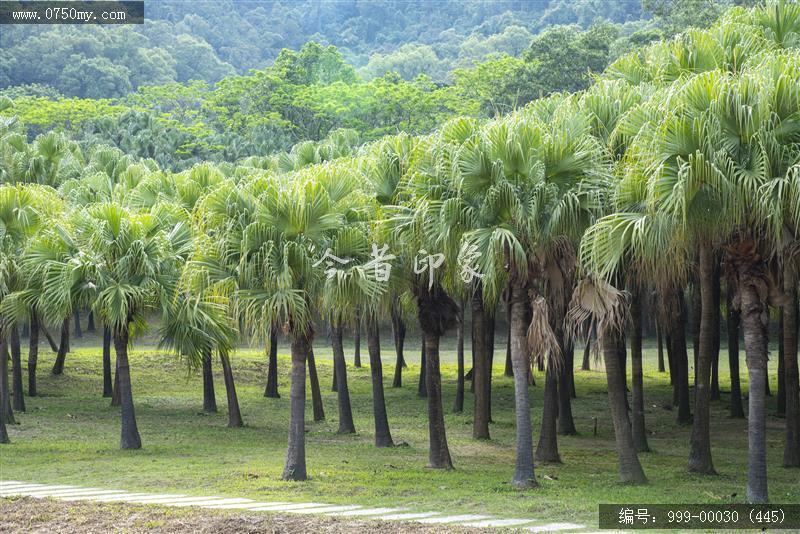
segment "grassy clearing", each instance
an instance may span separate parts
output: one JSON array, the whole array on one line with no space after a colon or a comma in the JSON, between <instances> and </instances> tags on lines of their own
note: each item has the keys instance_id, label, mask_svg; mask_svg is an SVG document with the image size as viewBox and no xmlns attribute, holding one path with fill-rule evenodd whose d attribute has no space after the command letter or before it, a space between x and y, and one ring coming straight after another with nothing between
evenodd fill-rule
<instances>
[{"instance_id":1,"label":"grassy clearing","mask_svg":"<svg viewBox=\"0 0 800 534\"><path fill-rule=\"evenodd\" d=\"M215 369L219 414L203 415L200 373L189 374L177 358L142 344L133 350L131 362L138 423L145 448L138 451L119 451L119 413L102 396L100 339L85 336L68 357L64 376L51 376L52 353L41 348L39 398L26 398L28 412L17 416L21 424L8 428L13 444L0 448L0 476L6 479L99 486L142 491L234 496L289 501L314 501L382 506L407 506L419 509L584 522L594 526L599 502L742 502L746 478L746 421L727 418L727 365L721 364L722 401L712 403L712 448L719 476L703 477L686 472L690 427L677 427L674 412L664 408L671 398L668 375L656 372L655 350L647 348L645 366L646 416L652 453L640 455L651 484L641 488L617 484L617 466L603 370L576 371L577 395L573 408L580 435L558 439L563 464L536 466L542 488L527 492L514 491L508 483L513 469L513 384L501 374L505 346L498 341L494 379L492 441L476 441L471 438L471 395L467 393L465 414L450 414L456 375L452 340L447 340L443 369L447 432L456 471L446 472L427 470L427 430L425 400L417 397L418 343L410 342L403 389L390 388L394 354L384 354L388 414L394 440L408 445L385 450L373 448L369 368L348 368L357 435L337 436L336 396L330 390L332 375L330 353L318 339L317 355L327 420L313 424L308 406L307 460L311 481L300 483L281 482L288 421L288 354L280 354L280 399L263 398L267 361L261 350L242 350L232 359L246 428L226 429L224 388L218 364ZM768 453L771 501L800 502L798 472L782 468L783 420L770 416L768 422ZM533 414L538 435L543 380L537 372L538 387L532 388ZM596 417L597 435L592 435Z\"/></svg>"}]
</instances>

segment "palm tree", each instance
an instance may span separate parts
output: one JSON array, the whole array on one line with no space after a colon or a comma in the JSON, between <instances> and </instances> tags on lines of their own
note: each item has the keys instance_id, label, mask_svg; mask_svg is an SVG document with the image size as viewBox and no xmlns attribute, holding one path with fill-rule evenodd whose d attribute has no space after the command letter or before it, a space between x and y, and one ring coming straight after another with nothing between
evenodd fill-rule
<instances>
[{"instance_id":1,"label":"palm tree","mask_svg":"<svg viewBox=\"0 0 800 534\"><path fill-rule=\"evenodd\" d=\"M597 333L597 341L601 346L606 369L609 403L614 427L616 444L619 462L620 481L628 484L646 484L647 479L639 461L626 405L625 378L622 372L618 354L621 336L627 321L626 295L604 281L586 277L577 286L571 300L568 316L575 337L589 336L593 330Z\"/></svg>"},{"instance_id":2,"label":"palm tree","mask_svg":"<svg viewBox=\"0 0 800 534\"><path fill-rule=\"evenodd\" d=\"M554 96L518 114L491 123L459 153L460 189L466 195L478 197L475 229L465 234L465 240L483 253L480 259L484 299L491 302L505 291L509 302L511 326L511 357L514 377L517 426L517 464L512 483L519 488L534 487L532 434L528 390L528 382L531 351L543 361L552 357L551 379L545 393L548 398L543 425L552 430L540 444L543 459L558 460L555 429L558 381L555 377L556 362L565 351L564 339L556 339L553 326L563 322L569 279L571 249L602 204L598 196L599 187L588 187L593 182L606 183L607 165L601 146L591 135L589 117L575 111L573 100ZM529 328L534 326L535 339L541 340L540 346L530 346L527 341ZM534 302L539 313L554 317L552 323L540 316L532 317Z\"/></svg>"},{"instance_id":3,"label":"palm tree","mask_svg":"<svg viewBox=\"0 0 800 534\"><path fill-rule=\"evenodd\" d=\"M788 201L794 194L797 128L794 113L799 102L796 91L797 70L777 54L731 76L712 71L677 84L663 100L661 118L642 129L630 153L634 154L629 174L645 178L645 214L616 214L602 224L614 228L618 240L607 240L600 264L613 265L626 252L640 258L648 255L651 265L658 251L668 248L682 252L674 256L679 263L691 260L690 251L698 250L700 283L707 324L713 324L713 248L725 250L725 264L731 280L732 302L740 309L750 379L748 501L767 502L764 404L767 350L765 317L768 301L770 283L766 257L784 252L781 243L794 240L797 217L796 202ZM708 348L713 346L713 335L703 324L698 372L698 390L690 469L713 473L708 442Z\"/></svg>"},{"instance_id":4,"label":"palm tree","mask_svg":"<svg viewBox=\"0 0 800 534\"><path fill-rule=\"evenodd\" d=\"M30 240L43 225L54 218L63 204L49 188L32 185L20 185L16 186L2 185L0 191L0 261L3 275L0 287L0 317L4 318L2 327L4 331L1 335L10 351L13 370L13 410L25 411L23 392L20 346L17 325L23 323L27 319L31 309L30 302L36 293L35 282L24 267L24 259L26 248ZM9 391L5 386L8 376L4 374L0 379L0 395L4 400L0 409L4 411L9 421L13 420L9 401ZM35 381L35 358L33 359L33 393L36 394Z\"/></svg>"},{"instance_id":5,"label":"palm tree","mask_svg":"<svg viewBox=\"0 0 800 534\"><path fill-rule=\"evenodd\" d=\"M235 336L235 332L230 323L227 304L224 297L214 295L207 291L202 291L195 285L190 285L195 296L180 292L172 299L169 306L164 309L164 318L160 330L161 338L160 345L171 348L180 355L186 358L190 368L196 368L211 360L211 354L216 351L219 355L222 364L228 404L228 426L232 428L243 426L239 405L229 358ZM197 279L192 279L191 273L187 273L188 283L197 282Z\"/></svg>"},{"instance_id":6,"label":"palm tree","mask_svg":"<svg viewBox=\"0 0 800 534\"><path fill-rule=\"evenodd\" d=\"M235 307L246 328L263 336L268 336L273 326L280 326L290 335L292 360L290 425L286 462L282 477L287 480L305 480L307 476L305 456L305 394L306 358L310 356L314 330L312 322L311 310L322 282L321 271L313 266L316 256L332 232L341 226L342 216L332 209L328 193L310 175L300 172L290 183L254 182L252 187L257 196L252 222L242 227L238 264L236 268L238 280L234 295Z\"/></svg>"},{"instance_id":7,"label":"palm tree","mask_svg":"<svg viewBox=\"0 0 800 534\"><path fill-rule=\"evenodd\" d=\"M49 241L45 239L32 250L30 261L41 265L44 281L39 306L45 316L52 319L67 316L74 306L88 303L96 315L110 328L116 354L121 406L121 449L139 449L141 442L135 416L128 355L131 335L142 328L146 313L164 302L176 282L182 260L172 241L186 232L181 222L165 229L154 215L132 213L116 204L97 204L77 211L70 221L73 228L57 227Z\"/></svg>"},{"instance_id":8,"label":"palm tree","mask_svg":"<svg viewBox=\"0 0 800 534\"><path fill-rule=\"evenodd\" d=\"M363 269L342 267L326 277L323 293L323 308L330 317L334 364L334 373L338 404L340 434L355 433L347 379L346 363L343 346L343 324L352 324L355 320L362 288L368 281ZM353 261L362 263L368 251L367 241L362 232L351 226L346 226L334 235L326 250L338 258L344 259L349 263Z\"/></svg>"},{"instance_id":9,"label":"palm tree","mask_svg":"<svg viewBox=\"0 0 800 534\"><path fill-rule=\"evenodd\" d=\"M330 235L330 239L324 244L323 253L315 265L327 264L321 307L328 316L331 328L334 362L334 389L337 393L339 416L339 433L355 433L350 400L343 343L343 331L345 326L357 326L360 314L361 295L366 292L370 298L377 291L376 282L372 280L373 285L370 289L370 279L359 265L367 261L369 248L366 235L367 229L365 219L368 214L367 197L361 194L357 187L360 177L352 159L313 167L314 177L328 195L331 209L341 214L345 225ZM337 261L346 263L336 265Z\"/></svg>"},{"instance_id":10,"label":"palm tree","mask_svg":"<svg viewBox=\"0 0 800 534\"><path fill-rule=\"evenodd\" d=\"M362 160L361 172L371 186L370 192L377 206L374 214L376 220L381 220L383 216L382 210L386 207L398 204L402 181L408 172L418 153L420 142L415 138L404 133L396 136L389 136L371 146ZM409 293L402 283L397 283L404 276L395 276L390 290L391 298L391 314L396 360L392 387L402 387L402 371L406 364L404 358L404 348L407 318L414 306ZM409 267L403 264L404 258L400 257L394 268L395 272L403 271Z\"/></svg>"},{"instance_id":11,"label":"palm tree","mask_svg":"<svg viewBox=\"0 0 800 534\"><path fill-rule=\"evenodd\" d=\"M392 249L398 251L404 264L414 268L403 270L408 287L416 300L418 321L423 334L425 385L427 395L429 434L429 468L453 469L446 436L442 403L439 349L441 337L458 323L459 308L444 288L444 270L453 268L452 263L448 264L444 253L438 251L447 249L445 239L448 233L442 230L452 218L452 208L457 205L450 167L453 160L453 145L431 137L423 142L427 145L414 164L415 171L408 174L403 184L405 191L401 205L387 207L386 228L392 240Z\"/></svg>"}]
</instances>

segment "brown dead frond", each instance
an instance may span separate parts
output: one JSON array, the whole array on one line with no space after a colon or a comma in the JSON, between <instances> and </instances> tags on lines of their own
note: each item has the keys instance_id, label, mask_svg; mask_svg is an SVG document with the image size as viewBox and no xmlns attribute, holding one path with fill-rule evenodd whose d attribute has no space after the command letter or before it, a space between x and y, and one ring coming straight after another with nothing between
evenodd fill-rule
<instances>
[{"instance_id":1,"label":"brown dead frond","mask_svg":"<svg viewBox=\"0 0 800 534\"><path fill-rule=\"evenodd\" d=\"M566 239L556 239L547 252L548 260L543 262L542 274L545 282L550 301L556 317L564 317L566 307L570 297L569 293L574 283L577 261L576 253L571 243Z\"/></svg>"},{"instance_id":2,"label":"brown dead frond","mask_svg":"<svg viewBox=\"0 0 800 534\"><path fill-rule=\"evenodd\" d=\"M531 363L544 363L556 369L560 368L563 359L561 348L551 325L550 316L550 307L544 297L538 296L531 301L532 317L527 334L527 342L531 358Z\"/></svg>"},{"instance_id":3,"label":"brown dead frond","mask_svg":"<svg viewBox=\"0 0 800 534\"><path fill-rule=\"evenodd\" d=\"M629 316L628 304L629 296L627 292L619 290L607 282L588 277L581 280L577 285L573 293L565 320L565 330L574 342L581 339L586 339L595 330L597 338L597 346L602 346L604 335L622 333L627 324Z\"/></svg>"}]
</instances>

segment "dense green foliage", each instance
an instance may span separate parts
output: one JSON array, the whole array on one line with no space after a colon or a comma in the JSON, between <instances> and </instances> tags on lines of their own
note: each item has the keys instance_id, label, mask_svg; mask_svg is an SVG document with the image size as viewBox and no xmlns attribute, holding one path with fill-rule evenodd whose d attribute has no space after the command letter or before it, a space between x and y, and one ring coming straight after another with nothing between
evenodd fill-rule
<instances>
[{"instance_id":1,"label":"dense green foliage","mask_svg":"<svg viewBox=\"0 0 800 534\"><path fill-rule=\"evenodd\" d=\"M358 66L370 64L367 70L380 77L387 69L409 72L412 78L423 71L396 67L410 61L411 50L422 48L428 56L424 72L432 75L436 64L442 80L453 67L466 65L494 53L515 53L526 47L531 35L549 25L578 23L587 26L599 17L619 23L643 17L637 0L614 2L610 10L607 2L587 1L576 5L566 2L495 1L446 2L368 1L323 2L312 0L285 3L226 0L222 2L148 2L146 24L140 27L6 26L0 37L0 47L9 52L0 59L0 87L36 83L49 85L69 96L104 98L122 96L140 86L195 80L214 82L227 75L270 65L284 48L295 49L312 40L339 46L350 63ZM404 43L413 47L395 52Z\"/></svg>"},{"instance_id":2,"label":"dense green foliage","mask_svg":"<svg viewBox=\"0 0 800 534\"><path fill-rule=\"evenodd\" d=\"M148 7L149 22L143 27L10 26L0 37L0 93L16 100L14 113L24 121L31 136L53 129L66 130L86 148L100 141L111 144L136 157L154 158L162 167L180 170L203 160L231 161L250 156L266 156L304 140L319 141L338 128L355 129L365 142L393 132L426 133L456 114L489 117L510 112L545 94L583 89L611 61L628 50L693 25L707 25L721 9L721 5L687 5L672 9L657 3L642 11L636 1L608 3L588 1L579 3L478 2L445 4L381 2L326 3L304 2L291 5L238 3L158 3ZM279 47L263 35L281 36ZM274 27L277 19L285 28Z\"/></svg>"}]
</instances>

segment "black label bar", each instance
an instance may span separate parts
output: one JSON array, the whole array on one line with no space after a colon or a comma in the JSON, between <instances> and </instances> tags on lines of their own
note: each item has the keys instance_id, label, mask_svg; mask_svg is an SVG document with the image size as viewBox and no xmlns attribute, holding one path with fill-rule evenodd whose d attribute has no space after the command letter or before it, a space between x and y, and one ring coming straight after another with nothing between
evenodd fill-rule
<instances>
[{"instance_id":1,"label":"black label bar","mask_svg":"<svg viewBox=\"0 0 800 534\"><path fill-rule=\"evenodd\" d=\"M604 529L745 529L800 529L800 504L773 504L763 505L729 504L599 504L599 528Z\"/></svg>"}]
</instances>

